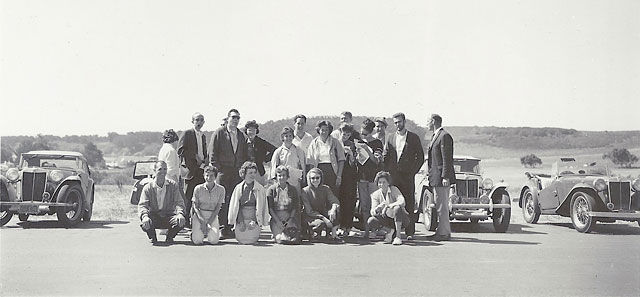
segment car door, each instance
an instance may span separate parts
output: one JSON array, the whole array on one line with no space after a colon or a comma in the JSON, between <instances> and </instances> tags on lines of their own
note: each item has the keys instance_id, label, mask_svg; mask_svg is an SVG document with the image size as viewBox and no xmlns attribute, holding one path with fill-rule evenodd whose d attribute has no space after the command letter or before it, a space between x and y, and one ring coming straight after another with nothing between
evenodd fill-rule
<instances>
[{"instance_id":1,"label":"car door","mask_svg":"<svg viewBox=\"0 0 640 297\"><path fill-rule=\"evenodd\" d=\"M539 193L538 200L542 211L549 210L555 210L559 204L558 194L557 191L558 179L556 176L550 185L543 189Z\"/></svg>"}]
</instances>

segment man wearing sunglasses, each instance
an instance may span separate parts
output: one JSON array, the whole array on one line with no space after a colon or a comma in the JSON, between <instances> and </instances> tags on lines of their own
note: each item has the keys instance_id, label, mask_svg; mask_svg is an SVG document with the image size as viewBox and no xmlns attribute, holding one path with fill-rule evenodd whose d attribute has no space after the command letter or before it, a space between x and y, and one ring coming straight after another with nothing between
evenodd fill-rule
<instances>
[{"instance_id":1,"label":"man wearing sunglasses","mask_svg":"<svg viewBox=\"0 0 640 297\"><path fill-rule=\"evenodd\" d=\"M231 109L227 115L227 122L225 126L219 127L216 131L212 133L211 142L209 143L208 152L209 159L212 165L219 169L219 184L225 188L225 202L222 206L219 216L219 223L222 228L222 238L229 238L233 237L232 226L227 220L228 209L231 195L235 187L241 180L239 174L239 170L242 164L248 160L248 150L247 141L244 135L238 128L240 117L240 112L236 109Z\"/></svg>"}]
</instances>

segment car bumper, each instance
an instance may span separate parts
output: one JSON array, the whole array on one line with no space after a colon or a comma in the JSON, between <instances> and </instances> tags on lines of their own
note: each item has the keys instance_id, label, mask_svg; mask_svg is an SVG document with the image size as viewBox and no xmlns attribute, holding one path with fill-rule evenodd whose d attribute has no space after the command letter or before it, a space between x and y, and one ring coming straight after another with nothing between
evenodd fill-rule
<instances>
[{"instance_id":1,"label":"car bumper","mask_svg":"<svg viewBox=\"0 0 640 297\"><path fill-rule=\"evenodd\" d=\"M640 219L640 212L595 212L591 211L593 212L588 212L588 215L594 217L608 218L623 219Z\"/></svg>"},{"instance_id":2,"label":"car bumper","mask_svg":"<svg viewBox=\"0 0 640 297\"><path fill-rule=\"evenodd\" d=\"M28 214L37 214L49 212L51 207L73 207L75 204L68 203L46 202L19 201L17 202L6 202L2 201L0 204L3 210L8 210L19 213Z\"/></svg>"}]
</instances>

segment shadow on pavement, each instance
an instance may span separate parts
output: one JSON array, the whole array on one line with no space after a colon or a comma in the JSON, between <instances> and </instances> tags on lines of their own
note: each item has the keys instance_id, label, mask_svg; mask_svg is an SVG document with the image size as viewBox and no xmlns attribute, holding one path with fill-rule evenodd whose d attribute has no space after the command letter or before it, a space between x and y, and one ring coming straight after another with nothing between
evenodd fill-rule
<instances>
[{"instance_id":1,"label":"shadow on pavement","mask_svg":"<svg viewBox=\"0 0 640 297\"><path fill-rule=\"evenodd\" d=\"M55 220L44 220L40 221L35 221L17 222L16 225L9 226L5 226L4 228L11 229L15 228L30 229L107 229L114 228L110 225L117 225L128 224L130 221L120 221L112 220L81 222L74 226L70 227L66 227L61 223Z\"/></svg>"},{"instance_id":2,"label":"shadow on pavement","mask_svg":"<svg viewBox=\"0 0 640 297\"><path fill-rule=\"evenodd\" d=\"M492 223L484 221L486 222L473 223L467 222L451 222L451 228L454 233L496 233ZM548 234L544 232L533 231L534 226L527 225L515 224L511 223L506 233L519 234Z\"/></svg>"},{"instance_id":3,"label":"shadow on pavement","mask_svg":"<svg viewBox=\"0 0 640 297\"><path fill-rule=\"evenodd\" d=\"M520 241L506 240L495 240L483 239L463 237L458 236L454 233L449 241L454 242L476 243L491 244L514 245L538 245L541 243L537 242Z\"/></svg>"},{"instance_id":4,"label":"shadow on pavement","mask_svg":"<svg viewBox=\"0 0 640 297\"><path fill-rule=\"evenodd\" d=\"M591 234L610 235L640 235L640 229L637 224L631 225L626 224L628 223L597 223L592 229ZM571 223L549 223L548 225L563 227L570 229L575 229Z\"/></svg>"}]
</instances>

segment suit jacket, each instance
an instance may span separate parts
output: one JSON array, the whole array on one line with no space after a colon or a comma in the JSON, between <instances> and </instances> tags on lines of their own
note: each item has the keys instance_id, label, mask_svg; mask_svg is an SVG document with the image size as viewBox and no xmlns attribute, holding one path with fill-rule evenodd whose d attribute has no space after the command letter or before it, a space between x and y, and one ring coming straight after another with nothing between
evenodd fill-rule
<instances>
[{"instance_id":1,"label":"suit jacket","mask_svg":"<svg viewBox=\"0 0 640 297\"><path fill-rule=\"evenodd\" d=\"M248 160L248 147L246 137L240 130L236 128L236 131L238 139L238 146L235 152L233 150L230 134L225 126L219 128L212 133L212 139L207 150L210 162L220 170L233 168L236 169L240 168L243 163Z\"/></svg>"},{"instance_id":2,"label":"suit jacket","mask_svg":"<svg viewBox=\"0 0 640 297\"><path fill-rule=\"evenodd\" d=\"M258 171L261 176L265 174L264 162L268 162L271 161L272 155L277 148L271 144L258 136L254 137L253 151L253 155L254 159L250 161L257 163ZM248 142L248 136L247 139Z\"/></svg>"},{"instance_id":3,"label":"suit jacket","mask_svg":"<svg viewBox=\"0 0 640 297\"><path fill-rule=\"evenodd\" d=\"M434 136L428 148L428 173L429 185L433 187L436 186L442 186L442 180L447 177L450 181L450 184L455 184L456 180L453 162L453 150L454 148L452 136L446 131L444 129L440 129L437 135Z\"/></svg>"},{"instance_id":4,"label":"suit jacket","mask_svg":"<svg viewBox=\"0 0 640 297\"><path fill-rule=\"evenodd\" d=\"M196 158L198 152L196 134L195 130L192 128L183 132L179 140L178 150L177 151L179 156L183 161L186 166L189 170L189 172L185 178L187 180L191 180L195 173L199 171L199 165ZM206 137L204 133L202 135L202 147L203 154L206 160L207 154L207 150Z\"/></svg>"},{"instance_id":5,"label":"suit jacket","mask_svg":"<svg viewBox=\"0 0 640 297\"><path fill-rule=\"evenodd\" d=\"M383 158L385 170L391 173L392 176L400 174L401 175L415 175L420 169L424 161L424 153L420 139L414 132L407 131L405 146L398 162L397 154L396 141L397 133L395 133L388 135L384 151L384 158Z\"/></svg>"}]
</instances>

